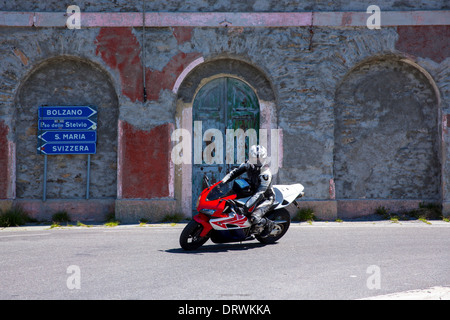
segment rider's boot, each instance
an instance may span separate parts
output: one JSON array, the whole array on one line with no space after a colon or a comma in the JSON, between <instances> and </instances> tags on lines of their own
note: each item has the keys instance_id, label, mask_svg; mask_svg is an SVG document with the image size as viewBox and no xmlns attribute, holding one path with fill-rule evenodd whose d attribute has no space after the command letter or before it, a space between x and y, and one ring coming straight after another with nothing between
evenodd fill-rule
<instances>
[{"instance_id":1,"label":"rider's boot","mask_svg":"<svg viewBox=\"0 0 450 320\"><path fill-rule=\"evenodd\" d=\"M259 208L253 212L251 216L250 220L252 224L253 225L259 229L264 228L263 230L260 234L260 236L264 238L268 236L272 231L274 227L275 223L266 217L263 217L265 213L265 211L261 208Z\"/></svg>"},{"instance_id":2,"label":"rider's boot","mask_svg":"<svg viewBox=\"0 0 450 320\"><path fill-rule=\"evenodd\" d=\"M274 227L274 222L266 218L261 219L264 220L265 220L264 230L261 232L260 236L263 238L265 238L269 236L272 231Z\"/></svg>"}]
</instances>

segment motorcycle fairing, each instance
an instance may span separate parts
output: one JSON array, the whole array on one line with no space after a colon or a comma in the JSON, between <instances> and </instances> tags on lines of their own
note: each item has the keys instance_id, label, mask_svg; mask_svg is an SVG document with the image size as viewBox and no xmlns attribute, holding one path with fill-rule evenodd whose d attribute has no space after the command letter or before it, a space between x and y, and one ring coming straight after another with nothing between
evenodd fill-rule
<instances>
[{"instance_id":1,"label":"motorcycle fairing","mask_svg":"<svg viewBox=\"0 0 450 320\"><path fill-rule=\"evenodd\" d=\"M227 217L219 218L210 220L210 223L215 230L227 230L238 229L247 228L251 226L251 225L246 216L237 214L233 213Z\"/></svg>"},{"instance_id":2,"label":"motorcycle fairing","mask_svg":"<svg viewBox=\"0 0 450 320\"><path fill-rule=\"evenodd\" d=\"M274 210L279 209L285 207L291 203L297 198L303 195L305 193L303 192L304 188L302 184L294 184L292 185L274 185L273 188L275 195ZM250 197L243 198L234 200L241 205L245 205Z\"/></svg>"},{"instance_id":3,"label":"motorcycle fairing","mask_svg":"<svg viewBox=\"0 0 450 320\"><path fill-rule=\"evenodd\" d=\"M209 231L213 229L212 225L209 222L209 217L202 213L199 213L193 217L194 220L199 223L203 226L203 229L199 236L201 237L205 237L209 232Z\"/></svg>"},{"instance_id":4,"label":"motorcycle fairing","mask_svg":"<svg viewBox=\"0 0 450 320\"><path fill-rule=\"evenodd\" d=\"M229 230L230 229L222 231L215 230L211 234L211 241L215 243L227 243L231 242L244 241L253 239L254 238L249 239L246 229L237 229Z\"/></svg>"},{"instance_id":5,"label":"motorcycle fairing","mask_svg":"<svg viewBox=\"0 0 450 320\"><path fill-rule=\"evenodd\" d=\"M241 205L245 204L250 197L236 199L236 194L228 194L222 198L207 200L208 193L214 188L218 186L221 182L219 182L214 185L204 190L199 197L199 204L197 209L200 212L192 218L202 225L203 229L199 236L204 237L212 230L218 231L237 230L251 227L251 224L245 216L234 213L229 214L222 212L225 208L227 199L233 199ZM293 185L274 185L273 187L275 194L274 210L285 207L291 203L297 198L303 195L304 186L300 184L295 184ZM207 215L201 212L202 209L210 209L216 212L212 215ZM255 208L253 207L249 209L250 213Z\"/></svg>"},{"instance_id":6,"label":"motorcycle fairing","mask_svg":"<svg viewBox=\"0 0 450 320\"><path fill-rule=\"evenodd\" d=\"M299 184L295 184L291 185L274 185L273 187L275 195L275 201L278 205L274 208L274 210L286 207L288 205L294 201L294 200L299 197L304 195L303 191L304 189L303 185Z\"/></svg>"}]
</instances>

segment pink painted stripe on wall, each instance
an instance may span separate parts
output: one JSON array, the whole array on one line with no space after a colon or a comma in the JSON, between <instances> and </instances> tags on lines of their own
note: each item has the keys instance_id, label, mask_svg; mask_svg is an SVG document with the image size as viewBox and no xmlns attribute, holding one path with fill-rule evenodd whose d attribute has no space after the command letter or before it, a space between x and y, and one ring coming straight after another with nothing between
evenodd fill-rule
<instances>
[{"instance_id":1,"label":"pink painted stripe on wall","mask_svg":"<svg viewBox=\"0 0 450 320\"><path fill-rule=\"evenodd\" d=\"M161 12L160 12L146 13L146 26L152 26L156 27L163 26L177 26L200 27L213 27L224 26L247 27L273 27L296 26L307 26L311 24L312 20L312 13L308 12L296 13L236 13L225 12L221 13L216 12L204 13L200 12L196 13Z\"/></svg>"},{"instance_id":2,"label":"pink painted stripe on wall","mask_svg":"<svg viewBox=\"0 0 450 320\"><path fill-rule=\"evenodd\" d=\"M450 25L450 11L408 11L406 12L388 12L384 18L385 21L383 23L383 14L381 17L381 25L393 25L397 26L406 25Z\"/></svg>"},{"instance_id":3,"label":"pink painted stripe on wall","mask_svg":"<svg viewBox=\"0 0 450 320\"><path fill-rule=\"evenodd\" d=\"M191 13L181 12L146 12L145 17L145 26L150 27L168 27L172 26L201 27L223 27L227 26L238 27L283 27L306 26L355 27L364 27L371 14L364 12L296 12L286 13L272 12L264 13L250 12L246 13L240 12L235 13L229 12L195 12ZM27 27L31 26L40 27L65 27L68 16L64 12L10 12L0 11L0 27ZM381 11L381 26L424 25L449 25L450 19L450 10L442 11ZM143 14L138 12L117 13L107 12L97 13L91 12L81 13L81 27L143 27Z\"/></svg>"},{"instance_id":4,"label":"pink painted stripe on wall","mask_svg":"<svg viewBox=\"0 0 450 320\"><path fill-rule=\"evenodd\" d=\"M413 26L418 25L448 25L450 22L450 11L381 11L380 13L381 27L411 25ZM371 15L371 14L364 12L315 12L313 15L313 26L366 26L367 20Z\"/></svg>"},{"instance_id":5,"label":"pink painted stripe on wall","mask_svg":"<svg viewBox=\"0 0 450 320\"><path fill-rule=\"evenodd\" d=\"M97 13L81 13L81 26L90 27L142 27L143 23L143 17L142 13L135 12L137 13L103 13L105 14Z\"/></svg>"},{"instance_id":6,"label":"pink painted stripe on wall","mask_svg":"<svg viewBox=\"0 0 450 320\"><path fill-rule=\"evenodd\" d=\"M15 26L24 27L28 27L33 25L33 19L34 13L32 12L8 12L0 11L0 26L9 26L13 27Z\"/></svg>"}]
</instances>

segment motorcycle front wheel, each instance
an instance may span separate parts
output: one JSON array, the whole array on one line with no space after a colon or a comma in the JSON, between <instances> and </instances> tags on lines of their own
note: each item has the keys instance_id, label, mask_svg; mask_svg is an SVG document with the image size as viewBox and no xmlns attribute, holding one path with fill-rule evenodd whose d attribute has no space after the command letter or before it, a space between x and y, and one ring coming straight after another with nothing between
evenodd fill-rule
<instances>
[{"instance_id":1,"label":"motorcycle front wheel","mask_svg":"<svg viewBox=\"0 0 450 320\"><path fill-rule=\"evenodd\" d=\"M181 247L185 250L196 250L206 242L209 238L208 236L200 237L200 233L203 231L203 226L199 223L192 219L186 226L183 230L180 236L179 242Z\"/></svg>"},{"instance_id":2,"label":"motorcycle front wheel","mask_svg":"<svg viewBox=\"0 0 450 320\"><path fill-rule=\"evenodd\" d=\"M291 221L289 212L285 209L279 209L266 215L267 218L271 220L275 223L274 229L272 231L269 236L266 237L256 236L256 239L260 242L264 244L272 244L279 240L287 231L290 225L290 221Z\"/></svg>"}]
</instances>

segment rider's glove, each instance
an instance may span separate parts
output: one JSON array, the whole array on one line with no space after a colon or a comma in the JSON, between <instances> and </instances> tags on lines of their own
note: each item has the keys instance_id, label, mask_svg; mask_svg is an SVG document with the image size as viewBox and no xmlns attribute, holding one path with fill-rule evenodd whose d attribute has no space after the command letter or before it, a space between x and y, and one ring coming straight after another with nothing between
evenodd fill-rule
<instances>
[{"instance_id":1,"label":"rider's glove","mask_svg":"<svg viewBox=\"0 0 450 320\"><path fill-rule=\"evenodd\" d=\"M248 208L246 206L239 208L240 210L240 214L246 216L248 213Z\"/></svg>"}]
</instances>

